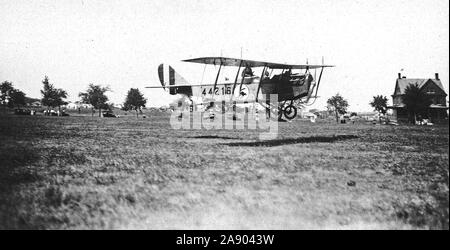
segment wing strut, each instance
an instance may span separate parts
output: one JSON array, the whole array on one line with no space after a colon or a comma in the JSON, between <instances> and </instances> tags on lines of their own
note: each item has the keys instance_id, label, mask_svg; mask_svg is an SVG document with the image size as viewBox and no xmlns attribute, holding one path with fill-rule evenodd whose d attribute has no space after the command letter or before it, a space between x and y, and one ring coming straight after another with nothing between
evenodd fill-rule
<instances>
[{"instance_id":1,"label":"wing strut","mask_svg":"<svg viewBox=\"0 0 450 250\"><path fill-rule=\"evenodd\" d=\"M324 68L322 67L319 75L319 79L317 81L317 85L315 89L315 93L316 92L313 98L314 98L313 102L309 104L306 103L308 103L310 98L313 93L311 93L311 94L308 98L305 103L305 105L309 106L314 104L317 98L318 91L322 75L323 71ZM311 91L314 92L314 89Z\"/></svg>"},{"instance_id":2,"label":"wing strut","mask_svg":"<svg viewBox=\"0 0 450 250\"><path fill-rule=\"evenodd\" d=\"M258 86L256 94L256 103L258 103L258 97L259 93L263 78L265 72L267 67L265 66L264 65L262 72Z\"/></svg>"},{"instance_id":3,"label":"wing strut","mask_svg":"<svg viewBox=\"0 0 450 250\"><path fill-rule=\"evenodd\" d=\"M205 63L204 68L201 80L200 85L204 82L203 81L206 69L207 63L206 65Z\"/></svg>"},{"instance_id":4,"label":"wing strut","mask_svg":"<svg viewBox=\"0 0 450 250\"><path fill-rule=\"evenodd\" d=\"M316 95L317 97L318 90L320 83L323 71L324 68L322 66L321 71L322 72L320 72L318 81L316 91Z\"/></svg>"},{"instance_id":5,"label":"wing strut","mask_svg":"<svg viewBox=\"0 0 450 250\"><path fill-rule=\"evenodd\" d=\"M230 100L230 104L232 100L233 99L234 93L236 86L237 82L241 67L242 67L242 60L239 65L239 66L235 79L232 90Z\"/></svg>"},{"instance_id":6,"label":"wing strut","mask_svg":"<svg viewBox=\"0 0 450 250\"><path fill-rule=\"evenodd\" d=\"M215 91L219 77L221 71L222 65L222 61L221 61L217 75L215 81L212 92L210 106L211 108L214 104L214 99Z\"/></svg>"}]
</instances>

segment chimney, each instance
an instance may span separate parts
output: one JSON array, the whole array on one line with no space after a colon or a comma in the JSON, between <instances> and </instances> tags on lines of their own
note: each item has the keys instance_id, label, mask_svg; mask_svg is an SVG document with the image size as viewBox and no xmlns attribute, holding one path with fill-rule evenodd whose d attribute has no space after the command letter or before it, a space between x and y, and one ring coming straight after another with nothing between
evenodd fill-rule
<instances>
[{"instance_id":1,"label":"chimney","mask_svg":"<svg viewBox=\"0 0 450 250\"><path fill-rule=\"evenodd\" d=\"M439 73L435 73L435 79L438 80L439 80Z\"/></svg>"},{"instance_id":2,"label":"chimney","mask_svg":"<svg viewBox=\"0 0 450 250\"><path fill-rule=\"evenodd\" d=\"M398 73L398 79L401 79L401 73Z\"/></svg>"}]
</instances>

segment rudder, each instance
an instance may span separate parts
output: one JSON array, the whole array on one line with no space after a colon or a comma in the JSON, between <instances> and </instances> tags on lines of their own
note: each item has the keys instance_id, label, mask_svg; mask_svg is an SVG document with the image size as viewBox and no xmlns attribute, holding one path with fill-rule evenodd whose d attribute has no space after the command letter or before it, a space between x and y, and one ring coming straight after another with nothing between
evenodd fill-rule
<instances>
[{"instance_id":1,"label":"rudder","mask_svg":"<svg viewBox=\"0 0 450 250\"><path fill-rule=\"evenodd\" d=\"M174 87L170 87L170 85L189 85L189 83L179 74L173 69L170 65L160 64L158 68L158 73L161 85L165 88L165 87L169 87L169 92L171 95L182 94L190 96L192 96L192 87L190 86Z\"/></svg>"}]
</instances>

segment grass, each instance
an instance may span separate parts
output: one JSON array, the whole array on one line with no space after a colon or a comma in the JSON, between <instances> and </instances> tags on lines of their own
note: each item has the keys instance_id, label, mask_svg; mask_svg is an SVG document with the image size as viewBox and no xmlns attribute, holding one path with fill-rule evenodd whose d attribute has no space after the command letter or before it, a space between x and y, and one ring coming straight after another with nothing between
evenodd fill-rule
<instances>
[{"instance_id":1,"label":"grass","mask_svg":"<svg viewBox=\"0 0 450 250\"><path fill-rule=\"evenodd\" d=\"M336 124L325 120L314 123L299 120L279 124L280 135L275 140L259 141L257 130L171 130L167 114L156 112L145 118L129 116L119 118L19 116L0 115L0 229L449 229L449 191L449 137L448 126L388 126L365 124Z\"/></svg>"}]
</instances>

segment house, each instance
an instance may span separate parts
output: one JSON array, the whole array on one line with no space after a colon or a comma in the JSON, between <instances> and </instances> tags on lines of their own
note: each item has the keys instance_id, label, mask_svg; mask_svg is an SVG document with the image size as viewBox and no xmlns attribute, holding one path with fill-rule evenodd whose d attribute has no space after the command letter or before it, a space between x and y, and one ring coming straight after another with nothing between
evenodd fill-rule
<instances>
[{"instance_id":1,"label":"house","mask_svg":"<svg viewBox=\"0 0 450 250\"><path fill-rule=\"evenodd\" d=\"M77 109L79 108L79 104L77 103L68 102L68 104L64 106L66 107L64 108L71 109Z\"/></svg>"},{"instance_id":2,"label":"house","mask_svg":"<svg viewBox=\"0 0 450 250\"><path fill-rule=\"evenodd\" d=\"M25 97L25 100L26 106L35 107L41 107L42 105L41 100L37 98L33 98Z\"/></svg>"},{"instance_id":3,"label":"house","mask_svg":"<svg viewBox=\"0 0 450 250\"><path fill-rule=\"evenodd\" d=\"M398 73L398 77L396 81L395 90L392 96L393 100L393 105L387 108L392 109L394 118L399 122L409 122L408 113L403 102L403 97L405 93L405 89L410 85L417 84L422 92L430 96L432 100L432 104L430 106L427 111L427 117L423 117L431 120L431 122L436 123L442 122L448 120L447 110L448 108L446 104L446 94L438 74L437 72L434 79L428 78L423 79L402 77L400 72Z\"/></svg>"},{"instance_id":4,"label":"house","mask_svg":"<svg viewBox=\"0 0 450 250\"><path fill-rule=\"evenodd\" d=\"M33 101L35 102L31 102L29 105L33 107L41 107L42 105L40 101Z\"/></svg>"},{"instance_id":5,"label":"house","mask_svg":"<svg viewBox=\"0 0 450 250\"><path fill-rule=\"evenodd\" d=\"M123 104L114 104L113 107L117 109L123 109L124 105L123 107Z\"/></svg>"},{"instance_id":6,"label":"house","mask_svg":"<svg viewBox=\"0 0 450 250\"><path fill-rule=\"evenodd\" d=\"M82 103L78 101L74 102L68 102L68 104L63 107L69 109L75 109L73 110L80 109L91 109L93 106L89 104Z\"/></svg>"}]
</instances>

